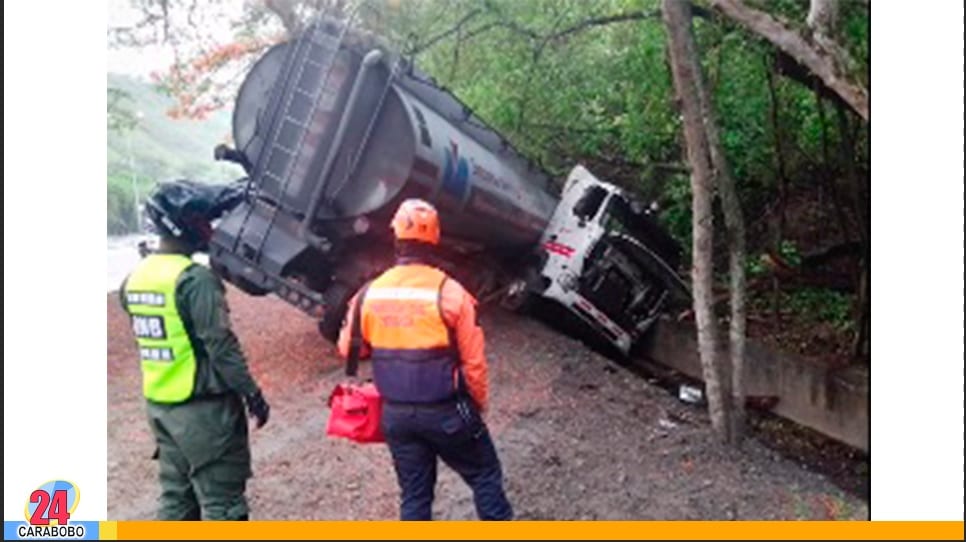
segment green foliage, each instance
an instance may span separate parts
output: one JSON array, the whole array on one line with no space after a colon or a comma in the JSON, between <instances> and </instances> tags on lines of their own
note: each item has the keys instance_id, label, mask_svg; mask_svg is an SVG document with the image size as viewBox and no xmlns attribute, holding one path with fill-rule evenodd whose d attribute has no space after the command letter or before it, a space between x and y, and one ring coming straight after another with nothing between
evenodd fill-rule
<instances>
[{"instance_id":1,"label":"green foliage","mask_svg":"<svg viewBox=\"0 0 966 542\"><path fill-rule=\"evenodd\" d=\"M779 250L779 256L791 266L796 267L801 264L801 255L796 245L791 241L787 240L783 240L780 245Z\"/></svg>"},{"instance_id":2,"label":"green foliage","mask_svg":"<svg viewBox=\"0 0 966 542\"><path fill-rule=\"evenodd\" d=\"M777 293L777 302L784 312L789 313L798 321L808 325L827 323L842 332L854 331L854 319L853 310L854 296L830 289L813 287L803 287L786 290L782 290ZM776 301L775 294L770 290L762 290L750 296L749 307L752 312L768 313L773 310ZM748 260L749 277L766 272L758 260ZM754 275L750 270L755 269Z\"/></svg>"},{"instance_id":3,"label":"green foliage","mask_svg":"<svg viewBox=\"0 0 966 542\"><path fill-rule=\"evenodd\" d=\"M860 2L843 2L842 6L840 34L844 39L845 46L853 61L853 66L847 66L851 74L855 75L865 85L870 85L870 76L869 72L871 44L871 32L869 12L869 7L864 5Z\"/></svg>"},{"instance_id":4,"label":"green foliage","mask_svg":"<svg viewBox=\"0 0 966 542\"><path fill-rule=\"evenodd\" d=\"M204 121L171 119L166 113L174 101L155 90L149 83L125 76L108 74L108 122L110 127L113 117L119 125L118 129L108 130L107 147L108 176L129 175L133 172L139 177L161 180L180 178L191 178L199 181L221 183L233 181L245 173L237 166L216 162L213 156L214 145L230 139L230 111L224 110Z\"/></svg>"},{"instance_id":5,"label":"green foliage","mask_svg":"<svg viewBox=\"0 0 966 542\"><path fill-rule=\"evenodd\" d=\"M760 257L758 258L748 258L746 261L745 270L748 277L753 278L763 275L767 270Z\"/></svg>"},{"instance_id":6,"label":"green foliage","mask_svg":"<svg viewBox=\"0 0 966 542\"><path fill-rule=\"evenodd\" d=\"M135 179L127 175L113 175L108 177L107 190L107 235L120 235L137 232L138 218L135 203ZM150 179L138 178L137 183L139 202L143 204L144 197L156 181Z\"/></svg>"},{"instance_id":7,"label":"green foliage","mask_svg":"<svg viewBox=\"0 0 966 542\"><path fill-rule=\"evenodd\" d=\"M801 288L789 294L783 294L782 304L801 316L809 320L817 322L828 322L840 329L850 329L852 325L852 316L851 312L852 304L850 296L832 290L817 288Z\"/></svg>"},{"instance_id":8,"label":"green foliage","mask_svg":"<svg viewBox=\"0 0 966 542\"><path fill-rule=\"evenodd\" d=\"M665 50L666 36L656 0L608 0L603 2L486 0L419 2L406 20L409 30L397 26L396 33L419 36L425 41L454 27L465 15L478 11L459 31L417 54L416 62L522 150L556 175L563 176L575 162L581 162L605 179L657 198L664 209L660 217L675 237L690 250L690 191L687 175L654 176L648 164L684 164L683 139ZM794 182L816 182L807 174L813 162L823 159L823 122L813 90L775 73L773 47L720 18L698 19L694 27L706 78L714 98L721 140L747 215L753 215L776 196L779 178L777 150L780 143L787 176ZM843 34L850 47L867 48L866 13L851 7L845 10ZM794 0L782 0L759 6L803 28L808 4ZM589 25L554 39L554 35L596 18L628 13L652 13L648 16L612 24ZM838 133L830 104L826 104L825 133L828 148L836 149ZM859 142L860 162L868 158L867 148ZM769 88L769 73L776 89L774 99ZM856 57L867 66L867 57Z\"/></svg>"},{"instance_id":9,"label":"green foliage","mask_svg":"<svg viewBox=\"0 0 966 542\"><path fill-rule=\"evenodd\" d=\"M802 257L795 243L789 240L782 240L779 248L778 255L784 262L792 267L798 267L801 263ZM767 273L768 269L763 262L765 255L761 254L747 259L745 268L747 274L751 277L756 277Z\"/></svg>"},{"instance_id":10,"label":"green foliage","mask_svg":"<svg viewBox=\"0 0 966 542\"><path fill-rule=\"evenodd\" d=\"M107 107L107 126L109 131L123 131L133 129L137 124L137 119L134 112L130 110L131 95L123 89L108 87L107 92L108 96Z\"/></svg>"},{"instance_id":11,"label":"green foliage","mask_svg":"<svg viewBox=\"0 0 966 542\"><path fill-rule=\"evenodd\" d=\"M681 242L686 254L690 255L692 247L691 245L692 213L690 180L686 175L675 175L665 187L665 204L660 215L661 219L671 235Z\"/></svg>"}]
</instances>

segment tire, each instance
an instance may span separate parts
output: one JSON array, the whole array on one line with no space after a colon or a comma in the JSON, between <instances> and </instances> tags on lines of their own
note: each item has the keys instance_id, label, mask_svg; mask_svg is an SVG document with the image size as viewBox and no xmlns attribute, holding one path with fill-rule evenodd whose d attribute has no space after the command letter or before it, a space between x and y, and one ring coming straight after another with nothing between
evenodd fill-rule
<instances>
[{"instance_id":1,"label":"tire","mask_svg":"<svg viewBox=\"0 0 966 542\"><path fill-rule=\"evenodd\" d=\"M514 313L522 315L528 314L532 300L530 291L525 280L520 280L510 286L517 291L514 294L506 293L501 301L501 306L506 309Z\"/></svg>"},{"instance_id":2,"label":"tire","mask_svg":"<svg viewBox=\"0 0 966 542\"><path fill-rule=\"evenodd\" d=\"M247 294L252 296L261 297L267 295L269 291L256 285L248 279L235 275L230 280L234 285Z\"/></svg>"},{"instance_id":3,"label":"tire","mask_svg":"<svg viewBox=\"0 0 966 542\"><path fill-rule=\"evenodd\" d=\"M327 308L323 314L322 318L318 323L318 329L321 335L327 340L333 344L337 341L347 310L347 305L351 298L354 292L349 286L343 283L333 283L324 293Z\"/></svg>"},{"instance_id":4,"label":"tire","mask_svg":"<svg viewBox=\"0 0 966 542\"><path fill-rule=\"evenodd\" d=\"M504 297L502 303L503 307L517 314L524 315L530 315L533 309L535 301L534 296L546 289L541 286L541 274L532 266L526 269L523 279L523 290L516 295L511 297Z\"/></svg>"}]
</instances>

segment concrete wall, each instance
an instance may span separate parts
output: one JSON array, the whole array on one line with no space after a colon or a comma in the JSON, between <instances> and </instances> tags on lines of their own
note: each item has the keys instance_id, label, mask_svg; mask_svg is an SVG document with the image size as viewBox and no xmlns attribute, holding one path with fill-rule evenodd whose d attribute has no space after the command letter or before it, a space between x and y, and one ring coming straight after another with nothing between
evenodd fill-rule
<instances>
[{"instance_id":1,"label":"concrete wall","mask_svg":"<svg viewBox=\"0 0 966 542\"><path fill-rule=\"evenodd\" d=\"M747 395L776 396L780 399L772 411L778 415L869 453L870 400L869 395L869 375L867 367L852 367L836 369L806 361L793 355L768 350L756 343L748 341L746 361L746 391ZM693 378L702 379L695 332L693 322L676 322L664 319L655 327L648 354L655 361L672 368Z\"/></svg>"}]
</instances>

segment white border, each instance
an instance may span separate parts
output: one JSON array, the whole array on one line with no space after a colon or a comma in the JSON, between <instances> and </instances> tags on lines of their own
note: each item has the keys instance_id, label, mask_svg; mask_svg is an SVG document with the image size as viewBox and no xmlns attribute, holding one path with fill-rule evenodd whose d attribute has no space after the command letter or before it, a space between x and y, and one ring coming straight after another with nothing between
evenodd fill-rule
<instances>
[{"instance_id":1,"label":"white border","mask_svg":"<svg viewBox=\"0 0 966 542\"><path fill-rule=\"evenodd\" d=\"M963 60L963 5L956 2L922 3L872 1L872 203L872 345L871 510L873 519L963 520L963 268L964 111Z\"/></svg>"},{"instance_id":2,"label":"white border","mask_svg":"<svg viewBox=\"0 0 966 542\"><path fill-rule=\"evenodd\" d=\"M99 2L14 2L4 5L4 472L4 520L23 520L25 503L31 491L50 479L65 479L78 485L80 498L72 520L106 520L106 310L103 283L106 270L105 246L106 186L106 77L105 68L106 10Z\"/></svg>"},{"instance_id":3,"label":"white border","mask_svg":"<svg viewBox=\"0 0 966 542\"><path fill-rule=\"evenodd\" d=\"M51 478L64 477L78 484L82 495L77 519L106 519L106 318L102 283L104 275L105 75L105 7L95 2L15 2L4 6L4 519L20 520L28 491ZM963 6L957 2L918 4L878 1L873 5L873 242L872 513L873 519L963 519L963 94Z\"/></svg>"}]
</instances>

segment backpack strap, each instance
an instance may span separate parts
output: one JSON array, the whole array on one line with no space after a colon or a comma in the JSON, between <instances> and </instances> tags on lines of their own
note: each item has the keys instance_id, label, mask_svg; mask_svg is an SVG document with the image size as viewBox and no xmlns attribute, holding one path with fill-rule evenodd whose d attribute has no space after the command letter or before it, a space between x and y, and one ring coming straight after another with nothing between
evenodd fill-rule
<instances>
[{"instance_id":1,"label":"backpack strap","mask_svg":"<svg viewBox=\"0 0 966 542\"><path fill-rule=\"evenodd\" d=\"M442 303L442 292L445 285L449 278L444 272L444 276L439 285L437 296L437 306L440 318L447 330L449 344L449 348L453 356L457 361L457 387L456 391L458 396L468 396L468 387L466 383L462 366L462 360L459 348L457 335L455 329L447 323L443 310Z\"/></svg>"},{"instance_id":2,"label":"backpack strap","mask_svg":"<svg viewBox=\"0 0 966 542\"><path fill-rule=\"evenodd\" d=\"M454 351L458 355L459 353L456 333L454 328L450 326L445 317L442 304L443 289L449 277L445 273L439 285L437 295L437 307L441 322L443 323L447 330L448 340L450 349Z\"/></svg>"},{"instance_id":3,"label":"backpack strap","mask_svg":"<svg viewBox=\"0 0 966 542\"><path fill-rule=\"evenodd\" d=\"M360 350L364 341L361 332L361 311L371 280L363 285L359 292L355 305L352 309L352 326L350 332L350 339L348 357L348 361L346 367L346 376L353 376L357 375Z\"/></svg>"}]
</instances>

